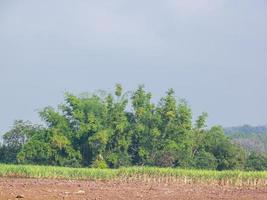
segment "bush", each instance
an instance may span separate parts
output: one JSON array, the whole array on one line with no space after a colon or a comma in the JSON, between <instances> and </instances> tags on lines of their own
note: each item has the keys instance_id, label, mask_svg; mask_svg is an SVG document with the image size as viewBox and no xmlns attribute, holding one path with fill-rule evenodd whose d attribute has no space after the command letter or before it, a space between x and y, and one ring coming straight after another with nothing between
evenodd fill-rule
<instances>
[{"instance_id":1,"label":"bush","mask_svg":"<svg viewBox=\"0 0 267 200\"><path fill-rule=\"evenodd\" d=\"M101 155L97 156L97 157L95 161L94 160L91 166L93 168L105 169L109 167L108 166L107 164Z\"/></svg>"}]
</instances>

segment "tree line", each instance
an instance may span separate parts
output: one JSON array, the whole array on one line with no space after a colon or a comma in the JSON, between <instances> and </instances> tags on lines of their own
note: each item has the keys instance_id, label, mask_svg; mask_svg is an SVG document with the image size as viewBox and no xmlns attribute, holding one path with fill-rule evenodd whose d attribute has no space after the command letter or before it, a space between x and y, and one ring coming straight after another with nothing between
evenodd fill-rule
<instances>
[{"instance_id":1,"label":"tree line","mask_svg":"<svg viewBox=\"0 0 267 200\"><path fill-rule=\"evenodd\" d=\"M236 144L238 144L243 147L246 151L250 152L267 153L267 126L256 126L242 125L244 126L239 126L235 127L225 128L225 132L226 136L230 137Z\"/></svg>"},{"instance_id":2,"label":"tree line","mask_svg":"<svg viewBox=\"0 0 267 200\"><path fill-rule=\"evenodd\" d=\"M130 93L124 93L121 85L117 83L114 93L102 92L77 96L69 93L65 94L65 101L56 108L48 107L44 108L39 114L46 126L38 125L20 120L16 121L10 131L4 134L3 143L0 147L0 162L5 163L52 165L78 167L116 168L124 166L149 166L172 167L223 170L236 169L267 170L267 156L254 154L248 154L240 147L232 143L230 139L225 136L223 128L219 126L207 128L206 123L207 113L203 113L193 122L192 117L192 110L185 100L177 100L173 89L169 89L164 97L156 104L152 102L152 94L146 91L144 86L140 86L134 91Z\"/></svg>"}]
</instances>

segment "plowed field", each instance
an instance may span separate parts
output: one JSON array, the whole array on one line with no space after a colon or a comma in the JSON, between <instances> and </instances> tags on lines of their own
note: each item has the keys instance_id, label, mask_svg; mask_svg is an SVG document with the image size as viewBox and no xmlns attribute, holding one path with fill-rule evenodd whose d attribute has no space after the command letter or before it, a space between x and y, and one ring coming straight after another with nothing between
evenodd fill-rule
<instances>
[{"instance_id":1,"label":"plowed field","mask_svg":"<svg viewBox=\"0 0 267 200\"><path fill-rule=\"evenodd\" d=\"M132 182L110 181L80 181L58 180L54 180L44 179L46 180L30 179L0 178L0 199L17 199L38 200L43 199L48 200L52 199L87 200L125 200L130 199L157 200L161 199L168 200L180 199L178 200L201 199L229 199L248 200L252 199L267 200L267 188L262 187L258 188L249 188L228 186L197 184L188 184L173 182L175 183L155 183L157 182L147 183L139 181L138 182L130 181Z\"/></svg>"}]
</instances>

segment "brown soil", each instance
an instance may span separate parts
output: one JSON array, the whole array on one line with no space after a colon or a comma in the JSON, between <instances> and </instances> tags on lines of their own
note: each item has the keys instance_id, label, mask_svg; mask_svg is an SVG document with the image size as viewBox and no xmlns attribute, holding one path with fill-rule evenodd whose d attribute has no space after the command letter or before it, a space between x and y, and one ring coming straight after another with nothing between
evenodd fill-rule
<instances>
[{"instance_id":1,"label":"brown soil","mask_svg":"<svg viewBox=\"0 0 267 200\"><path fill-rule=\"evenodd\" d=\"M157 200L161 199L168 200L172 200L211 199L233 199L248 200L252 199L267 200L267 187L255 188L241 188L235 187L214 185L196 184L170 183L155 183L133 182L105 181L79 181L57 180L18 179L12 178L0 178L0 200L11 199L39 200L42 199L49 200L55 199L74 200L122 200L126 199L151 200Z\"/></svg>"}]
</instances>

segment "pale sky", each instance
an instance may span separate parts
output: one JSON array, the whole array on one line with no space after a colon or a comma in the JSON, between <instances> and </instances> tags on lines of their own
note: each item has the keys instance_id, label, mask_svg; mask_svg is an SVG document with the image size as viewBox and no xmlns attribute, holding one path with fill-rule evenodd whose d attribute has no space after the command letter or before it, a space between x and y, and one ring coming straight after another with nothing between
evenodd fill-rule
<instances>
[{"instance_id":1,"label":"pale sky","mask_svg":"<svg viewBox=\"0 0 267 200\"><path fill-rule=\"evenodd\" d=\"M174 88L178 97L187 99L196 116L205 110L209 115L208 125L220 124L224 126L230 126L246 124L257 125L267 123L267 0L136 0L132 1L118 0L0 0L0 129L0 133L7 131L15 119L23 119L39 123L38 110L48 105L55 106L63 101L63 92L68 91L77 94L84 92L90 92L98 89L111 90L116 83L120 83L128 90L133 90L140 84L145 84L147 89L154 94L154 101L162 97L168 88Z\"/></svg>"}]
</instances>

